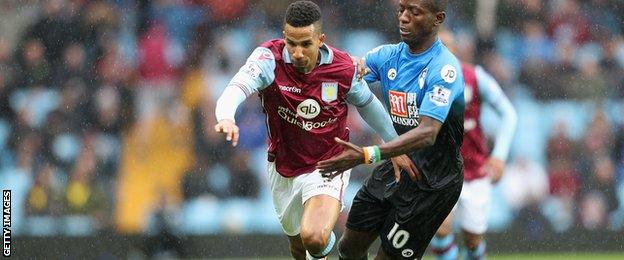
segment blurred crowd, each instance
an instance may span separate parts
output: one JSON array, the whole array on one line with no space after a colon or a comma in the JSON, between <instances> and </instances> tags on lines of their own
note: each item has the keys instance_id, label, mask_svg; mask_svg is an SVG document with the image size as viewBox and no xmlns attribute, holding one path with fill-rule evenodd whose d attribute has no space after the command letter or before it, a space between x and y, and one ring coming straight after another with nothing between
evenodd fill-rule
<instances>
[{"instance_id":1,"label":"blurred crowd","mask_svg":"<svg viewBox=\"0 0 624 260\"><path fill-rule=\"evenodd\" d=\"M241 140L235 149L213 130L215 100L258 43L281 36L282 14L290 1L270 0L177 0L0 0L0 187L13 190L14 233L34 235L64 234L84 235L103 230L137 233L160 232L164 229L193 234L228 232L280 233L265 178L266 134L264 119L257 97L252 97L238 109L237 121L241 128ZM494 75L516 107L520 122L506 174L497 189L491 222L495 230L522 226L527 232L549 230L560 232L572 229L622 230L624 223L624 2L615 0L476 0L451 2L446 26L457 34L460 59L481 65ZM323 12L328 43L360 57L379 44L398 41L395 0L318 0ZM355 144L377 138L355 113L349 118ZM351 197L370 169L362 165L352 172ZM495 133L496 114L486 112L483 119L489 134Z\"/></svg>"}]
</instances>

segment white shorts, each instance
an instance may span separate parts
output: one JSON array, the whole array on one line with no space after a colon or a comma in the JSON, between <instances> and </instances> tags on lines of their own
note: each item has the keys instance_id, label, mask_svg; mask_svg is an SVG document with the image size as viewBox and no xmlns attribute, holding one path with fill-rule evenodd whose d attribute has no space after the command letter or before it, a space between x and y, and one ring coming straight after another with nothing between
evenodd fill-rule
<instances>
[{"instance_id":1,"label":"white shorts","mask_svg":"<svg viewBox=\"0 0 624 260\"><path fill-rule=\"evenodd\" d=\"M487 229L487 224L491 200L491 192L492 186L490 178L480 178L467 182L465 181L458 201L454 211L456 220L460 222L460 227L464 230L474 234L483 234Z\"/></svg>"},{"instance_id":2,"label":"white shorts","mask_svg":"<svg viewBox=\"0 0 624 260\"><path fill-rule=\"evenodd\" d=\"M314 196L323 194L328 195L339 200L344 208L343 199L343 195L349 181L350 174L350 170L343 173L330 180L322 177L318 170L291 178L286 178L280 175L276 170L275 163L269 161L268 166L269 182L275 209L285 234L289 236L294 236L300 233L301 220L303 213L303 204L310 198Z\"/></svg>"}]
</instances>

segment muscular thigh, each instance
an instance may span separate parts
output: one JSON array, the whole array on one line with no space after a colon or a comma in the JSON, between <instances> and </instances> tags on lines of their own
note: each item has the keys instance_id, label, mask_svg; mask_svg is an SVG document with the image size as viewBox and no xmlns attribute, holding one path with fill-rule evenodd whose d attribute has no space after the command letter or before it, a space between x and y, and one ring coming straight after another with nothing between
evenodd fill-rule
<instances>
[{"instance_id":1,"label":"muscular thigh","mask_svg":"<svg viewBox=\"0 0 624 260\"><path fill-rule=\"evenodd\" d=\"M345 172L333 178L322 177L320 173L316 171L301 179L302 193L302 202L304 206L304 210L302 215L301 224L302 228L312 228L312 230L316 230L331 231L338 218L340 212L342 208L342 199L344 191L349 181L350 171Z\"/></svg>"},{"instance_id":2,"label":"muscular thigh","mask_svg":"<svg viewBox=\"0 0 624 260\"><path fill-rule=\"evenodd\" d=\"M301 221L301 229L316 230L322 231L328 234L333 228L339 216L341 204L337 199L328 195L322 194L321 195L317 195L310 198L305 202L303 215Z\"/></svg>"},{"instance_id":3,"label":"muscular thigh","mask_svg":"<svg viewBox=\"0 0 624 260\"><path fill-rule=\"evenodd\" d=\"M340 211L343 193L348 184L350 171L348 171L332 179L323 178L319 172L315 171L307 174L303 174L293 178L287 178L283 177L276 171L274 163L269 163L268 167L270 184L272 192L274 205L284 232L290 236L295 236L299 234L303 225L302 221L310 221L306 224L315 224L324 225L329 222L333 226ZM322 220L328 220L322 223L315 223ZM305 210L306 206L310 210Z\"/></svg>"}]
</instances>

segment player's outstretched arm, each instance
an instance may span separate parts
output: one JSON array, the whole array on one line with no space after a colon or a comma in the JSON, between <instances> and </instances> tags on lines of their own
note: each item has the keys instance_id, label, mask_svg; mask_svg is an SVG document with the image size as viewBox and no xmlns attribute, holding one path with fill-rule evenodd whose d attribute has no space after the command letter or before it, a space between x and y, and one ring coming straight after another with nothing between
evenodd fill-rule
<instances>
[{"instance_id":1,"label":"player's outstretched arm","mask_svg":"<svg viewBox=\"0 0 624 260\"><path fill-rule=\"evenodd\" d=\"M319 162L317 166L321 173L326 173L341 172L347 170L365 162L365 160L376 159L385 159L395 157L399 155L405 154L411 151L431 146L435 143L437 135L441 128L442 123L435 119L423 115L419 127L413 129L388 142L381 145L377 148L371 147L360 147L348 142L336 138L336 141L346 149L341 154L333 158Z\"/></svg>"},{"instance_id":2,"label":"player's outstretched arm","mask_svg":"<svg viewBox=\"0 0 624 260\"><path fill-rule=\"evenodd\" d=\"M357 66L356 71L348 96L347 101L357 107L358 112L367 124L372 127L379 136L386 142L390 141L398 136L393 126L392 120L381 102L370 90L366 82L362 80L357 79ZM399 182L401 169L403 169L407 172L411 179L415 181L420 179L420 175L416 167L406 154L392 159L391 158L394 168L395 179ZM375 161L367 162L368 163L374 163Z\"/></svg>"},{"instance_id":3,"label":"player's outstretched arm","mask_svg":"<svg viewBox=\"0 0 624 260\"><path fill-rule=\"evenodd\" d=\"M320 161L317 165L317 169L319 169L322 174L329 174L332 178L337 175L360 164L369 164L377 161L369 160L370 156L366 153L371 153L371 147L361 147L336 137L335 140L338 144L342 146L344 150L341 154L328 160ZM395 178L396 182L400 181L400 175L401 169L405 170L413 181L417 181L422 179L420 173L415 165L407 155L402 155L391 158L393 166Z\"/></svg>"},{"instance_id":4,"label":"player's outstretched arm","mask_svg":"<svg viewBox=\"0 0 624 260\"><path fill-rule=\"evenodd\" d=\"M331 174L340 173L361 164L365 163L366 156L365 153L364 148L358 146L350 142L348 142L336 137L335 141L344 148L343 152L337 156L327 160L321 161L317 163L317 169L319 169L322 174Z\"/></svg>"},{"instance_id":5,"label":"player's outstretched arm","mask_svg":"<svg viewBox=\"0 0 624 260\"><path fill-rule=\"evenodd\" d=\"M442 122L427 116L421 116L421 120L419 126L401 135L397 138L387 143L383 144L379 147L382 159L392 157L410 152L411 151L420 149L434 145L438 134L442 126Z\"/></svg>"},{"instance_id":6,"label":"player's outstretched arm","mask_svg":"<svg viewBox=\"0 0 624 260\"><path fill-rule=\"evenodd\" d=\"M384 142L388 142L394 139L398 136L393 126L391 119L380 101L371 93L373 100L368 104L362 107L357 107L359 113L369 126L371 126L382 138ZM407 155L399 155L399 156L391 158L393 165L396 182L400 180L400 176L401 169L405 170L413 181L420 180L420 175L415 165ZM375 162L367 162L371 164Z\"/></svg>"}]
</instances>

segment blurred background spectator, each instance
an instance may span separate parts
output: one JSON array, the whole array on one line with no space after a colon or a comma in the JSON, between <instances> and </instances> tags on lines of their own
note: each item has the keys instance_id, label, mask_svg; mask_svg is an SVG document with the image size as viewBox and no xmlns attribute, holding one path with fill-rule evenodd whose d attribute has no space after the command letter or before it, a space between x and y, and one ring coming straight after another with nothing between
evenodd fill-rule
<instances>
[{"instance_id":1,"label":"blurred background spectator","mask_svg":"<svg viewBox=\"0 0 624 260\"><path fill-rule=\"evenodd\" d=\"M238 148L233 148L213 132L215 99L254 48L261 42L281 35L282 14L288 1L233 0L228 2L205 0L49 0L0 0L0 187L14 190L14 232L19 235L86 235L105 230L134 234L151 232L179 242L179 234L249 233L280 233L265 178L266 136L264 117L257 96L237 111L242 133ZM571 229L603 230L624 228L624 41L624 2L615 0L474 0L452 1L446 26L458 34L461 59L481 64L496 77L513 102L519 115L519 125L506 175L497 189L491 222L497 232L521 225L532 237L544 230L562 232ZM328 43L360 57L379 44L398 42L394 0L382 1L317 1L323 10ZM377 136L356 116L349 118L355 144L367 142ZM354 170L346 199L349 203L370 169L362 165ZM497 131L492 110L482 113L487 133ZM181 255L179 247L160 249Z\"/></svg>"}]
</instances>

